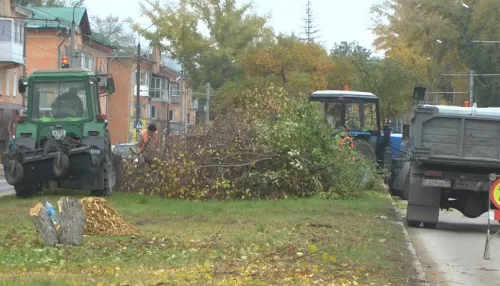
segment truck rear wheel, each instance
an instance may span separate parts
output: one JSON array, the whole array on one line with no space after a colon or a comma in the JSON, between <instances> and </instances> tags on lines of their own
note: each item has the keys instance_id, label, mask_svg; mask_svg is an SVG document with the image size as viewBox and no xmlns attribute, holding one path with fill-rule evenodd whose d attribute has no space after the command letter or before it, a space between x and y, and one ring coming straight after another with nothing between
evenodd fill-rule
<instances>
[{"instance_id":1,"label":"truck rear wheel","mask_svg":"<svg viewBox=\"0 0 500 286\"><path fill-rule=\"evenodd\" d=\"M432 228L437 225L439 218L439 211L442 191L441 188L427 187L422 186L422 179L423 169L414 162L412 162L410 167L409 188L408 204L406 217L409 226L412 227L418 222L422 222L426 228Z\"/></svg>"}]
</instances>

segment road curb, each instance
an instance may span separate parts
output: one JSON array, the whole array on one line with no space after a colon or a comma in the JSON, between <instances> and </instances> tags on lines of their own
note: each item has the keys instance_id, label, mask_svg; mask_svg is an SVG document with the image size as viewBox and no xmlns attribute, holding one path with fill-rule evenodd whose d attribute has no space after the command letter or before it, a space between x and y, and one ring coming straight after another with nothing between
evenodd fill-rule
<instances>
[{"instance_id":1,"label":"road curb","mask_svg":"<svg viewBox=\"0 0 500 286\"><path fill-rule=\"evenodd\" d=\"M404 217L397 211L395 202L392 197L388 193L388 196L391 202L394 215L400 220L396 223L401 227L405 240L406 246L412 257L412 264L415 269L417 273L417 278L422 282L418 285L424 286L428 286L432 285L427 280L425 272L419 259L408 232L404 223Z\"/></svg>"}]
</instances>

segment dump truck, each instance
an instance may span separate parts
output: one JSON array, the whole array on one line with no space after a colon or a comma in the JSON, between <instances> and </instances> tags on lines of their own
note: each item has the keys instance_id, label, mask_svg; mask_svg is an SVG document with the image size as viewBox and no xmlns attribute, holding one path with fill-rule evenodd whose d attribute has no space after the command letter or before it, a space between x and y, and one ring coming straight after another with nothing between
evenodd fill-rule
<instances>
[{"instance_id":1,"label":"dump truck","mask_svg":"<svg viewBox=\"0 0 500 286\"><path fill-rule=\"evenodd\" d=\"M87 189L95 196L109 196L117 182L117 173L121 167L121 160L111 152L111 140L107 118L100 106L100 97L111 95L115 90L114 82L111 75L98 75L87 69L77 69L63 68L52 70L41 70L33 72L28 78L21 78L18 83L18 89L26 101L27 107L16 118L16 130L14 148L4 153L1 158L7 182L14 187L17 196L24 197L29 196L46 187L53 187L69 189Z\"/></svg>"},{"instance_id":2,"label":"dump truck","mask_svg":"<svg viewBox=\"0 0 500 286\"><path fill-rule=\"evenodd\" d=\"M426 228L434 228L438 224L440 209L456 209L469 218L476 218L488 211L489 203L489 188L490 182L489 175L500 170L500 108L478 108L475 103L471 107L418 104L414 109L413 116L409 130L410 138L408 144L409 150L407 166L403 170L409 174L405 178L408 203L406 218L407 224L411 227L418 227L422 224ZM421 101L425 93L425 88L415 88L414 97L417 101Z\"/></svg>"}]
</instances>

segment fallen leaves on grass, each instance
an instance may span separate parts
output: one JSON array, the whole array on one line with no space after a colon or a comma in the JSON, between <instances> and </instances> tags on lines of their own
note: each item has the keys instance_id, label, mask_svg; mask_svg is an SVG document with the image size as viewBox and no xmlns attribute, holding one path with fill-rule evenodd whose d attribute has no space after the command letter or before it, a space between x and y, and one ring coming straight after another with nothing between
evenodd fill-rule
<instances>
[{"instance_id":1,"label":"fallen leaves on grass","mask_svg":"<svg viewBox=\"0 0 500 286\"><path fill-rule=\"evenodd\" d=\"M107 235L111 236L118 235L130 235L137 234L137 230L123 220L114 209L109 206L109 205L104 198L88 197L80 200L84 211L86 215L85 230L85 234L90 235Z\"/></svg>"}]
</instances>

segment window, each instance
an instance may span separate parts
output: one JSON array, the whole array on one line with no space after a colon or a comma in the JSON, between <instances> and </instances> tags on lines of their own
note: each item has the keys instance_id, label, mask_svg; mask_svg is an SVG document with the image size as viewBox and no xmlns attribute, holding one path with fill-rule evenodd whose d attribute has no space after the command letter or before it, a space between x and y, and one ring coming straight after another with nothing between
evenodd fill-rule
<instances>
[{"instance_id":1,"label":"window","mask_svg":"<svg viewBox=\"0 0 500 286\"><path fill-rule=\"evenodd\" d=\"M15 30L14 35L14 39L15 43L22 44L23 44L24 38L24 22L20 21L14 21L14 26Z\"/></svg>"},{"instance_id":2,"label":"window","mask_svg":"<svg viewBox=\"0 0 500 286\"><path fill-rule=\"evenodd\" d=\"M140 85L145 86L143 85L148 85L148 76L147 72L140 72Z\"/></svg>"},{"instance_id":3,"label":"window","mask_svg":"<svg viewBox=\"0 0 500 286\"><path fill-rule=\"evenodd\" d=\"M100 101L98 91L98 86L96 82L92 81L88 82L91 84L91 98L93 98L94 102L93 104L94 108L94 115L98 115L101 114L100 103Z\"/></svg>"},{"instance_id":4,"label":"window","mask_svg":"<svg viewBox=\"0 0 500 286\"><path fill-rule=\"evenodd\" d=\"M5 91L4 90L5 86L4 75L4 70L2 69L0 69L0 95L5 95Z\"/></svg>"},{"instance_id":5,"label":"window","mask_svg":"<svg viewBox=\"0 0 500 286\"><path fill-rule=\"evenodd\" d=\"M17 93L18 80L17 71L18 70L13 70L12 83L12 96L16 97Z\"/></svg>"},{"instance_id":6,"label":"window","mask_svg":"<svg viewBox=\"0 0 500 286\"><path fill-rule=\"evenodd\" d=\"M161 87L162 99L167 100L168 100L168 90L167 86L168 80L164 78L162 78L162 85Z\"/></svg>"},{"instance_id":7,"label":"window","mask_svg":"<svg viewBox=\"0 0 500 286\"><path fill-rule=\"evenodd\" d=\"M173 121L174 117L174 111L173 110L169 110L169 120L172 121Z\"/></svg>"},{"instance_id":8,"label":"window","mask_svg":"<svg viewBox=\"0 0 500 286\"><path fill-rule=\"evenodd\" d=\"M10 42L12 39L12 30L13 26L12 24L12 20L9 20L3 19L1 20L0 21L0 41L5 41Z\"/></svg>"},{"instance_id":9,"label":"window","mask_svg":"<svg viewBox=\"0 0 500 286\"><path fill-rule=\"evenodd\" d=\"M154 118L152 119L156 118L156 106L152 105L151 104L150 111L150 118Z\"/></svg>"},{"instance_id":10,"label":"window","mask_svg":"<svg viewBox=\"0 0 500 286\"><path fill-rule=\"evenodd\" d=\"M85 83L83 82L48 82L46 83L36 83L33 87L33 96L31 100L33 107L31 116L33 120L45 122L66 121L77 121L83 119L88 118L88 106L86 94Z\"/></svg>"},{"instance_id":11,"label":"window","mask_svg":"<svg viewBox=\"0 0 500 286\"><path fill-rule=\"evenodd\" d=\"M171 82L169 84L169 95L172 96L179 96L179 83Z\"/></svg>"},{"instance_id":12,"label":"window","mask_svg":"<svg viewBox=\"0 0 500 286\"><path fill-rule=\"evenodd\" d=\"M12 71L8 70L6 72L6 76L5 93L8 96L12 95L11 94L11 89L12 91L11 85L12 81L11 78L11 72Z\"/></svg>"},{"instance_id":13,"label":"window","mask_svg":"<svg viewBox=\"0 0 500 286\"><path fill-rule=\"evenodd\" d=\"M190 117L190 113L188 113L187 116L187 123L190 124L191 123L190 120L191 122Z\"/></svg>"},{"instance_id":14,"label":"window","mask_svg":"<svg viewBox=\"0 0 500 286\"><path fill-rule=\"evenodd\" d=\"M152 98L161 98L161 78L157 77L153 77L151 80L150 91L149 91L151 99Z\"/></svg>"}]
</instances>

